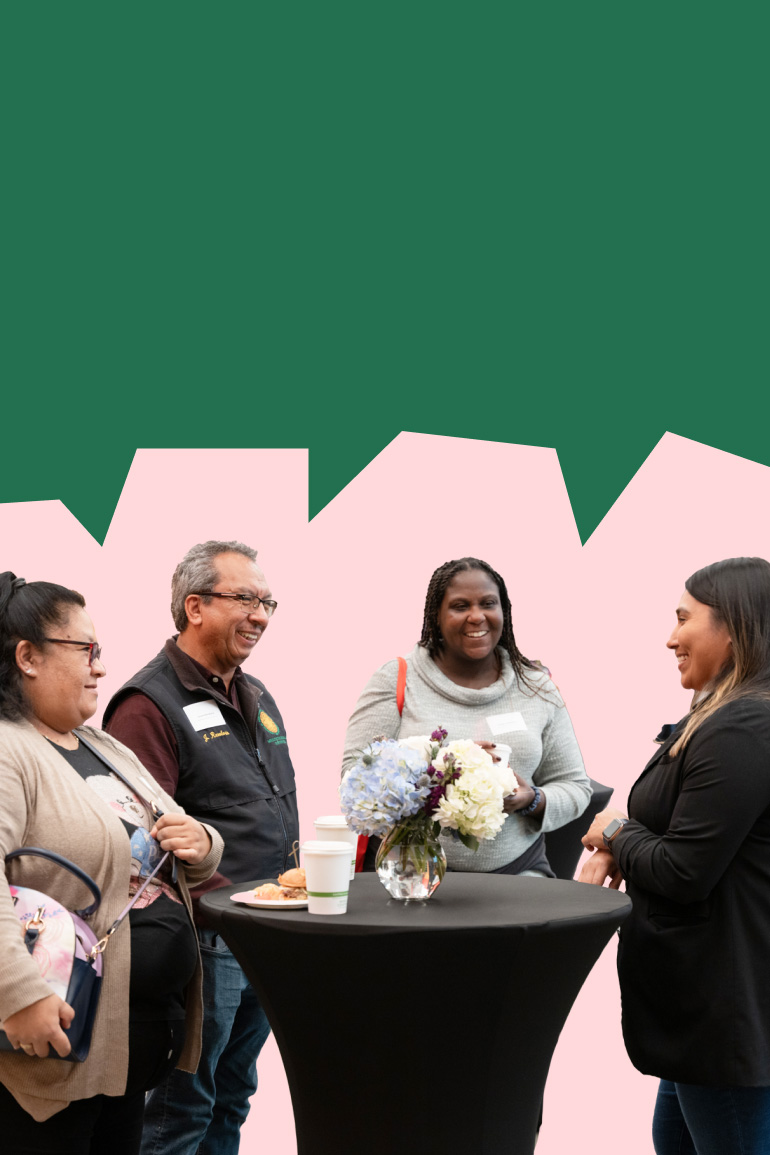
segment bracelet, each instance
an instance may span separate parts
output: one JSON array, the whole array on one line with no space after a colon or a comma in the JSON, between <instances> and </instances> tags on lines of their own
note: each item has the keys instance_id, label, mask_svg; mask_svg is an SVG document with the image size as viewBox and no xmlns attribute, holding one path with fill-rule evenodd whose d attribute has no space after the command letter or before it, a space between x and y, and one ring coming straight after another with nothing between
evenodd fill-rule
<instances>
[{"instance_id":1,"label":"bracelet","mask_svg":"<svg viewBox=\"0 0 770 1155\"><path fill-rule=\"evenodd\" d=\"M535 799L526 807L516 812L523 817L531 814L537 809L541 802L543 795L541 790L537 786L533 786L535 793Z\"/></svg>"}]
</instances>

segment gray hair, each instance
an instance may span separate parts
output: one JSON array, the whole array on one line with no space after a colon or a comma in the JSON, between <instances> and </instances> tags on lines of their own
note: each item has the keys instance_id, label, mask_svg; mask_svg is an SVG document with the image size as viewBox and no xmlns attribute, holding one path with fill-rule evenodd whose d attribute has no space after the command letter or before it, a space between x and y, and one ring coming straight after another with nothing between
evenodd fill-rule
<instances>
[{"instance_id":1,"label":"gray hair","mask_svg":"<svg viewBox=\"0 0 770 1155\"><path fill-rule=\"evenodd\" d=\"M219 541L212 540L193 546L178 565L172 578L171 588L172 592L171 611L175 626L180 633L188 626L188 620L185 609L186 596L211 588L220 578L214 561L219 555L229 553L238 553L252 561L256 561L257 551L239 541ZM203 598L204 602L210 602L211 598Z\"/></svg>"}]
</instances>

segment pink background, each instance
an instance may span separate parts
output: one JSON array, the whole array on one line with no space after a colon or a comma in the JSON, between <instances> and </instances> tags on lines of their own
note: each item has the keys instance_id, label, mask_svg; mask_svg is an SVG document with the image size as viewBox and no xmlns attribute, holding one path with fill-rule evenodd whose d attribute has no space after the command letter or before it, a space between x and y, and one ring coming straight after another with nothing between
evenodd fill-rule
<instances>
[{"instance_id":1,"label":"pink background","mask_svg":"<svg viewBox=\"0 0 770 1155\"><path fill-rule=\"evenodd\" d=\"M703 564L732 555L770 556L770 530L763 512L770 508L770 469L670 434L663 438L587 543L581 546L555 450L403 433L386 448L310 525L307 521L307 450L138 450L103 549L59 501L0 505L4 566L29 579L48 579L82 590L95 623L109 674L102 684L102 706L127 677L154 655L173 630L168 605L171 572L190 544L210 538L238 538L254 545L280 607L248 668L267 683L281 705L298 778L302 827L307 833L316 814L337 811L336 786L346 721L367 678L382 662L410 650L419 635L426 584L437 564L464 554L482 556L504 575L512 598L516 639L525 654L545 661L564 694L590 775L615 787L615 803L621 807L662 723L675 721L688 709L689 695L680 688L674 660L665 647L685 578ZM626 1155L651 1155L650 1124L656 1081L637 1074L626 1058L621 1038L613 940L585 984L558 1044L549 1079L538 1155L588 1154L609 1135L622 1135ZM240 1146L244 1155L296 1153L290 1098L277 1049L271 1039L259 1063L260 1087ZM510 1055L511 1094L526 1054ZM479 965L478 982L495 982Z\"/></svg>"}]
</instances>

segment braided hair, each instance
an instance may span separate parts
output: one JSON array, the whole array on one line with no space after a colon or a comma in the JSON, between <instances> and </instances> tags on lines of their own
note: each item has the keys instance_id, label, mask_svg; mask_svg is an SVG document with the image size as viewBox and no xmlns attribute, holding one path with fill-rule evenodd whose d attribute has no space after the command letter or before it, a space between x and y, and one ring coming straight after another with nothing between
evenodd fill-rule
<instances>
[{"instance_id":1,"label":"braided hair","mask_svg":"<svg viewBox=\"0 0 770 1155\"><path fill-rule=\"evenodd\" d=\"M511 605L504 579L486 562L476 558L467 557L446 562L436 569L430 580L426 597L422 632L419 644L427 649L432 659L443 649L444 641L440 631L438 620L439 612L448 585L458 573L471 570L478 570L487 574L495 583L498 588L503 615L503 629L499 645L508 652L516 676L527 684L525 670L540 670L539 666L524 656L517 647L512 628Z\"/></svg>"},{"instance_id":2,"label":"braided hair","mask_svg":"<svg viewBox=\"0 0 770 1155\"><path fill-rule=\"evenodd\" d=\"M16 721L29 715L29 707L23 688L23 678L16 660L16 646L24 639L40 649L45 645L45 637L52 629L65 623L71 606L85 607L85 599L77 592L57 584L39 581L28 583L10 571L0 572L0 719Z\"/></svg>"}]
</instances>

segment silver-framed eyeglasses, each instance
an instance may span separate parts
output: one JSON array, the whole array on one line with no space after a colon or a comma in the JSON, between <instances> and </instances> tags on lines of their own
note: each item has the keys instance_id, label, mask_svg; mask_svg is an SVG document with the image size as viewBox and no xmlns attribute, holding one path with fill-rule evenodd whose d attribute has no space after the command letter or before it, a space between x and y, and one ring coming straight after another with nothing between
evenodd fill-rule
<instances>
[{"instance_id":1,"label":"silver-framed eyeglasses","mask_svg":"<svg viewBox=\"0 0 770 1155\"><path fill-rule=\"evenodd\" d=\"M57 644L75 645L88 652L88 663L91 667L95 662L100 660L102 651L101 647L97 642L78 641L66 639L57 639L46 637L44 641Z\"/></svg>"},{"instance_id":2,"label":"silver-framed eyeglasses","mask_svg":"<svg viewBox=\"0 0 770 1155\"><path fill-rule=\"evenodd\" d=\"M272 599L263 599L251 594L221 593L209 590L209 591L199 591L198 596L207 596L231 600L243 610L249 612L257 612L261 604L268 618L272 616L277 607L277 602Z\"/></svg>"}]
</instances>

